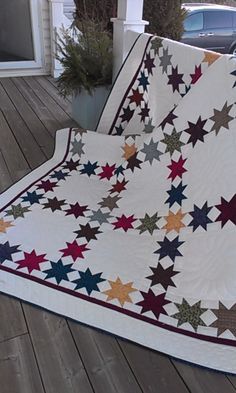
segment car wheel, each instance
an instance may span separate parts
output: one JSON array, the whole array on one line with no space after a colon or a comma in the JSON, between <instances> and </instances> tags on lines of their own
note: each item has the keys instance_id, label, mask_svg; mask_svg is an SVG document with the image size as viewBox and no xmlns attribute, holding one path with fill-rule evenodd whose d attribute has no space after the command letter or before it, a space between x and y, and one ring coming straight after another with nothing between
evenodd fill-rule
<instances>
[{"instance_id":1,"label":"car wheel","mask_svg":"<svg viewBox=\"0 0 236 393\"><path fill-rule=\"evenodd\" d=\"M231 50L231 54L235 57L236 57L236 44Z\"/></svg>"}]
</instances>

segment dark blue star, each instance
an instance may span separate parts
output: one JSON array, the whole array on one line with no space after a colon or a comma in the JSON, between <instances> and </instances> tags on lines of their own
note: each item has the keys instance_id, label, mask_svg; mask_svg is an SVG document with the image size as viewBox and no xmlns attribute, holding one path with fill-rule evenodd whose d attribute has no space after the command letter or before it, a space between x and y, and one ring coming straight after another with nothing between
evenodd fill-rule
<instances>
[{"instance_id":1,"label":"dark blue star","mask_svg":"<svg viewBox=\"0 0 236 393\"><path fill-rule=\"evenodd\" d=\"M122 135L122 134L124 130L122 126L123 125L119 125L119 127L115 127L116 131L116 134L114 135Z\"/></svg>"},{"instance_id":2,"label":"dark blue star","mask_svg":"<svg viewBox=\"0 0 236 393\"><path fill-rule=\"evenodd\" d=\"M144 72L141 72L141 76L139 79L138 77L139 85L143 86L144 91L147 91L147 86L150 84L148 80L148 76L147 75L146 77Z\"/></svg>"},{"instance_id":3,"label":"dark blue star","mask_svg":"<svg viewBox=\"0 0 236 393\"><path fill-rule=\"evenodd\" d=\"M181 207L182 205L182 201L185 199L187 199L185 195L182 194L187 186L183 186L181 181L181 183L176 187L172 185L171 190L169 191L167 191L169 195L169 197L166 201L165 203L169 203L170 204L170 208L175 202L178 203Z\"/></svg>"},{"instance_id":4,"label":"dark blue star","mask_svg":"<svg viewBox=\"0 0 236 393\"><path fill-rule=\"evenodd\" d=\"M95 171L98 167L97 162L96 162L92 164L89 160L87 164L83 164L84 168L80 170L81 175L82 174L86 174L90 177L91 175L95 175L96 174Z\"/></svg>"},{"instance_id":5,"label":"dark blue star","mask_svg":"<svg viewBox=\"0 0 236 393\"><path fill-rule=\"evenodd\" d=\"M122 118L122 122L126 122L125 121L129 122L133 116L134 112L134 110L130 109L129 105L127 108L123 108L123 113L120 117Z\"/></svg>"},{"instance_id":6,"label":"dark blue star","mask_svg":"<svg viewBox=\"0 0 236 393\"><path fill-rule=\"evenodd\" d=\"M208 207L208 203L207 202L202 206L204 207L200 208L195 205L194 206L194 211L190 213L193 218L193 219L189 225L189 226L193 226L193 231L194 231L200 226L206 230L207 230L207 224L212 223L208 216L209 213L212 208L210 207Z\"/></svg>"},{"instance_id":7,"label":"dark blue star","mask_svg":"<svg viewBox=\"0 0 236 393\"><path fill-rule=\"evenodd\" d=\"M57 282L58 285L62 280L69 281L67 274L76 270L70 268L74 264L71 264L63 265L61 258L58 262L50 262L52 266L52 268L44 271L43 272L47 274L46 278L44 279L55 278Z\"/></svg>"},{"instance_id":8,"label":"dark blue star","mask_svg":"<svg viewBox=\"0 0 236 393\"><path fill-rule=\"evenodd\" d=\"M159 249L153 253L158 254L160 254L160 260L165 257L168 256L174 263L176 255L177 256L182 256L178 249L184 242L180 242L178 237L171 241L166 237L165 237L163 241L158 242L159 246L160 244L160 249Z\"/></svg>"},{"instance_id":9,"label":"dark blue star","mask_svg":"<svg viewBox=\"0 0 236 393\"><path fill-rule=\"evenodd\" d=\"M27 196L22 197L22 201L24 202L28 202L32 205L36 203L39 203L40 199L42 199L43 195L41 194L37 194L36 191L32 191L34 192L27 192Z\"/></svg>"},{"instance_id":10,"label":"dark blue star","mask_svg":"<svg viewBox=\"0 0 236 393\"><path fill-rule=\"evenodd\" d=\"M114 173L116 173L114 174L118 177L121 173L122 176L125 169L121 166L123 165L121 165L118 167L117 168Z\"/></svg>"},{"instance_id":11,"label":"dark blue star","mask_svg":"<svg viewBox=\"0 0 236 393\"><path fill-rule=\"evenodd\" d=\"M236 78L236 70L232 72L231 75L235 76ZM233 86L233 88L236 87L236 80Z\"/></svg>"},{"instance_id":12,"label":"dark blue star","mask_svg":"<svg viewBox=\"0 0 236 393\"><path fill-rule=\"evenodd\" d=\"M51 178L55 178L59 181L60 180L64 180L68 175L68 173L63 173L62 170L58 170L60 171L55 171L51 176Z\"/></svg>"},{"instance_id":13,"label":"dark blue star","mask_svg":"<svg viewBox=\"0 0 236 393\"><path fill-rule=\"evenodd\" d=\"M75 290L82 288L85 288L88 294L90 295L93 290L96 291L100 291L97 284L98 284L101 282L105 281L105 280L101 278L102 273L92 274L89 268L84 272L80 271L79 270L80 277L79 279L72 281L77 284Z\"/></svg>"},{"instance_id":14,"label":"dark blue star","mask_svg":"<svg viewBox=\"0 0 236 393\"><path fill-rule=\"evenodd\" d=\"M187 86L186 84L185 87L185 92L180 95L183 97L190 91L191 87L191 85Z\"/></svg>"},{"instance_id":15,"label":"dark blue star","mask_svg":"<svg viewBox=\"0 0 236 393\"><path fill-rule=\"evenodd\" d=\"M6 243L2 244L0 244L0 263L2 263L6 260L8 260L12 261L12 254L19 252L21 250L18 250L19 245L14 246L10 246L9 242L7 241Z\"/></svg>"}]
</instances>

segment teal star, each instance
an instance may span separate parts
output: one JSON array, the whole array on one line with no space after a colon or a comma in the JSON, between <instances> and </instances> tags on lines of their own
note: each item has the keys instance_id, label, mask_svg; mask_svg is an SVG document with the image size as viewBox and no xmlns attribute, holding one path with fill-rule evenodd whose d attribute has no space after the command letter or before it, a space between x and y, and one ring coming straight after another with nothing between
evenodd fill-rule
<instances>
[{"instance_id":1,"label":"teal star","mask_svg":"<svg viewBox=\"0 0 236 393\"><path fill-rule=\"evenodd\" d=\"M64 265L61 259L57 262L50 262L52 267L51 268L44 271L42 272L47 274L47 276L45 278L45 279L54 278L57 282L58 285L62 280L69 281L68 276L68 274L76 270L70 268L74 264L70 264Z\"/></svg>"},{"instance_id":2,"label":"teal star","mask_svg":"<svg viewBox=\"0 0 236 393\"><path fill-rule=\"evenodd\" d=\"M96 210L98 211L93 211L92 209L92 216L90 216L90 221L98 221L100 225L104 223L110 222L107 220L112 217L110 215L109 213L105 213L100 209Z\"/></svg>"},{"instance_id":3,"label":"teal star","mask_svg":"<svg viewBox=\"0 0 236 393\"><path fill-rule=\"evenodd\" d=\"M80 278L73 281L76 285L75 290L83 288L85 288L88 294L90 295L92 292L93 291L100 291L98 285L100 283L104 281L106 281L105 280L101 278L102 273L92 274L89 268L84 272L79 270Z\"/></svg>"}]
</instances>

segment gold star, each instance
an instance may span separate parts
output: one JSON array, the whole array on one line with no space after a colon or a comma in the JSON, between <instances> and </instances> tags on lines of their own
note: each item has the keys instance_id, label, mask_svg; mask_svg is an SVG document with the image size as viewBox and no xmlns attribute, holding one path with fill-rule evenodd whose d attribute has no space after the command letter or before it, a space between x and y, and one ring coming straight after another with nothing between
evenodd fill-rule
<instances>
[{"instance_id":1,"label":"gold star","mask_svg":"<svg viewBox=\"0 0 236 393\"><path fill-rule=\"evenodd\" d=\"M124 150L124 153L122 157L123 157L127 160L131 157L137 152L137 149L135 145L136 144L132 144L131 146L126 143L125 142L125 146L121 148Z\"/></svg>"},{"instance_id":2,"label":"gold star","mask_svg":"<svg viewBox=\"0 0 236 393\"><path fill-rule=\"evenodd\" d=\"M107 301L114 300L112 299L117 299L121 305L122 306L123 306L125 302L133 303L129 295L131 293L136 291L136 289L132 287L133 283L134 282L130 282L126 284L123 284L119 277L117 277L116 281L109 281L109 283L111 287L112 288L103 292L109 297L107 297Z\"/></svg>"},{"instance_id":3,"label":"gold star","mask_svg":"<svg viewBox=\"0 0 236 393\"><path fill-rule=\"evenodd\" d=\"M204 52L205 57L204 58L202 62L207 62L209 66L215 62L220 56L221 58L221 55L217 53L211 52L205 51L207 52Z\"/></svg>"},{"instance_id":4,"label":"gold star","mask_svg":"<svg viewBox=\"0 0 236 393\"><path fill-rule=\"evenodd\" d=\"M165 217L166 222L167 222L163 229L167 229L167 233L172 231L173 230L179 233L181 228L185 227L185 226L182 222L183 217L184 219L185 214L182 213L181 209L179 209L179 210L175 215L174 213L170 211L168 216Z\"/></svg>"},{"instance_id":5,"label":"gold star","mask_svg":"<svg viewBox=\"0 0 236 393\"><path fill-rule=\"evenodd\" d=\"M6 233L6 229L13 226L11 223L11 221L5 221L2 219L0 219L0 233Z\"/></svg>"}]
</instances>

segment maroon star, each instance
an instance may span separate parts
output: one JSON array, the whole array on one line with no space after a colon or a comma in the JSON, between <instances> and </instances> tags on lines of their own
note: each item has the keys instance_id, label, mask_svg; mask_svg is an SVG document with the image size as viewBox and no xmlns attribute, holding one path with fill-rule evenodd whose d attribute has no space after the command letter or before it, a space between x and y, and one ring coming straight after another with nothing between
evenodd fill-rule
<instances>
[{"instance_id":1,"label":"maroon star","mask_svg":"<svg viewBox=\"0 0 236 393\"><path fill-rule=\"evenodd\" d=\"M57 183L56 182L52 182L49 180L43 181L42 179L41 184L37 185L38 190L39 189L43 189L45 192L52 191L53 191L54 188L57 187Z\"/></svg>"},{"instance_id":2,"label":"maroon star","mask_svg":"<svg viewBox=\"0 0 236 393\"><path fill-rule=\"evenodd\" d=\"M221 212L219 216L217 217L216 221L221 221L222 227L229 221L236 225L236 193L231 199L230 201L226 201L222 196L221 200L221 204L216 206L217 209Z\"/></svg>"},{"instance_id":3,"label":"maroon star","mask_svg":"<svg viewBox=\"0 0 236 393\"><path fill-rule=\"evenodd\" d=\"M117 229L122 228L126 233L128 230L129 229L133 229L133 225L132 225L134 221L136 221L136 219L134 217L134 215L126 217L125 215L120 216L122 217L117 217L117 221L111 224L116 228L113 229Z\"/></svg>"},{"instance_id":4,"label":"maroon star","mask_svg":"<svg viewBox=\"0 0 236 393\"><path fill-rule=\"evenodd\" d=\"M170 176L169 174L168 178L171 178L172 182L176 177L178 177L182 179L183 174L188 171L184 168L184 165L187 159L183 159L181 155L178 161L171 160L171 165L168 166L168 167L171 171Z\"/></svg>"},{"instance_id":5,"label":"maroon star","mask_svg":"<svg viewBox=\"0 0 236 393\"><path fill-rule=\"evenodd\" d=\"M105 179L110 180L111 178L114 174L115 168L115 164L111 166L108 165L108 163L104 166L102 166L102 172L98 174L100 177L100 179Z\"/></svg>"},{"instance_id":6,"label":"maroon star","mask_svg":"<svg viewBox=\"0 0 236 393\"><path fill-rule=\"evenodd\" d=\"M16 268L18 269L26 267L30 274L33 270L37 270L40 271L40 263L48 261L44 258L46 255L47 254L36 255L36 253L34 249L31 253L28 253L24 252L24 259L15 262L20 265Z\"/></svg>"},{"instance_id":7,"label":"maroon star","mask_svg":"<svg viewBox=\"0 0 236 393\"><path fill-rule=\"evenodd\" d=\"M84 216L84 212L88 210L88 206L87 205L83 206L81 206L77 201L77 203L73 205L73 204L71 205L70 203L70 209L67 209L66 211L66 215L74 215L76 219L77 218L81 216Z\"/></svg>"},{"instance_id":8,"label":"maroon star","mask_svg":"<svg viewBox=\"0 0 236 393\"><path fill-rule=\"evenodd\" d=\"M169 301L165 300L165 293L159 295L155 295L151 289L149 289L148 293L147 293L141 291L142 297L143 295L144 300L141 301L136 304L142 307L141 314L146 313L144 312L152 311L156 318L157 319L159 318L160 314L162 314L166 315L167 313L163 307L165 306L165 305L170 303Z\"/></svg>"},{"instance_id":9,"label":"maroon star","mask_svg":"<svg viewBox=\"0 0 236 393\"><path fill-rule=\"evenodd\" d=\"M131 103L134 102L135 102L137 106L141 106L140 105L143 99L143 93L141 93L140 94L139 89L132 89L133 94L132 95L127 98L129 98Z\"/></svg>"},{"instance_id":10,"label":"maroon star","mask_svg":"<svg viewBox=\"0 0 236 393\"><path fill-rule=\"evenodd\" d=\"M128 182L129 181L122 180L124 181L119 182L121 181L117 181L116 184L113 185L112 189L109 190L109 191L111 194L116 192L119 193L123 191L124 190L126 190L126 187L125 187Z\"/></svg>"},{"instance_id":11,"label":"maroon star","mask_svg":"<svg viewBox=\"0 0 236 393\"><path fill-rule=\"evenodd\" d=\"M190 136L189 139L187 143L192 143L194 147L198 140L204 142L204 137L207 133L207 131L203 129L207 120L202 120L200 115L199 117L196 124L192 123L193 122L188 122L189 128L185 130L184 131L191 135Z\"/></svg>"},{"instance_id":12,"label":"maroon star","mask_svg":"<svg viewBox=\"0 0 236 393\"><path fill-rule=\"evenodd\" d=\"M70 256L71 256L74 261L78 258L84 258L83 253L88 250L90 249L85 246L88 244L84 244L80 245L75 241L72 243L70 243L66 242L67 246L67 248L60 250L59 251L63 253L63 257Z\"/></svg>"},{"instance_id":13,"label":"maroon star","mask_svg":"<svg viewBox=\"0 0 236 393\"><path fill-rule=\"evenodd\" d=\"M172 74L167 76L169 80L168 83L170 85L172 85L173 91L174 93L177 90L179 93L179 86L180 84L184 84L183 78L184 74L179 74L178 71L178 66L174 67L176 68L172 67Z\"/></svg>"},{"instance_id":14,"label":"maroon star","mask_svg":"<svg viewBox=\"0 0 236 393\"><path fill-rule=\"evenodd\" d=\"M194 74L192 74L190 75L192 79L191 84L195 84L202 75L201 69L201 65L199 66L195 66L195 70Z\"/></svg>"},{"instance_id":15,"label":"maroon star","mask_svg":"<svg viewBox=\"0 0 236 393\"><path fill-rule=\"evenodd\" d=\"M149 75L150 73L152 76L153 72L152 74L152 69L155 68L154 62L154 58L151 58L150 54L148 53L146 56L146 58L144 62L145 69L147 69Z\"/></svg>"},{"instance_id":16,"label":"maroon star","mask_svg":"<svg viewBox=\"0 0 236 393\"><path fill-rule=\"evenodd\" d=\"M76 170L79 164L79 160L75 161L74 162L72 158L70 161L66 161L63 168L66 169L68 169L70 171Z\"/></svg>"},{"instance_id":17,"label":"maroon star","mask_svg":"<svg viewBox=\"0 0 236 393\"><path fill-rule=\"evenodd\" d=\"M143 108L141 108L141 112L139 114L141 117L141 121L144 122L146 117L149 117L150 108L149 110L148 105L149 104L145 103L145 107Z\"/></svg>"},{"instance_id":18,"label":"maroon star","mask_svg":"<svg viewBox=\"0 0 236 393\"><path fill-rule=\"evenodd\" d=\"M153 273L152 275L147 277L147 279L151 280L151 286L153 286L157 284L161 284L166 291L169 285L174 287L176 286L171 278L180 272L173 271L174 267L173 265L169 267L166 269L164 269L160 263L159 263L156 268L149 268L151 269Z\"/></svg>"}]
</instances>

